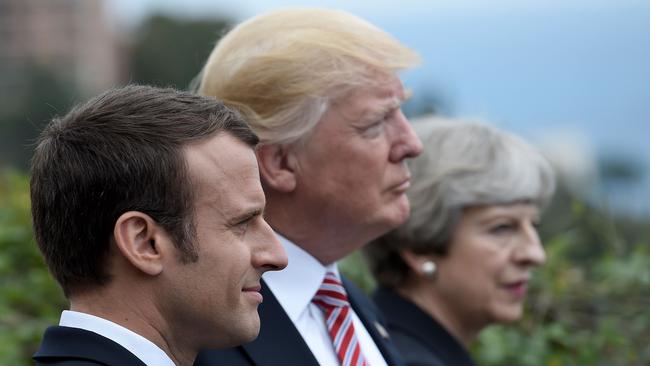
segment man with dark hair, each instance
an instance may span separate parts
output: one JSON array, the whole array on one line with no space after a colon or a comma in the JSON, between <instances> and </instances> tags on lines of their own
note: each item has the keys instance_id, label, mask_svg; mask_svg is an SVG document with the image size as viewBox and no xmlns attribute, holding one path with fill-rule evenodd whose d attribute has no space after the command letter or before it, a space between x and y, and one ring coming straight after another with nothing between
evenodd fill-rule
<instances>
[{"instance_id":1,"label":"man with dark hair","mask_svg":"<svg viewBox=\"0 0 650 366\"><path fill-rule=\"evenodd\" d=\"M283 269L286 265L286 255L262 215L265 205L254 149L259 140L238 114L213 99L173 90L141 86L130 86L109 91L72 110L64 118L55 118L41 134L32 163L31 190L33 223L36 239L51 272L70 301L70 311L63 311L59 326L49 327L34 358L37 365L55 364L60 365L191 365L200 348L219 348L237 345L254 339L259 331L260 277L265 271Z\"/></svg>"}]
</instances>

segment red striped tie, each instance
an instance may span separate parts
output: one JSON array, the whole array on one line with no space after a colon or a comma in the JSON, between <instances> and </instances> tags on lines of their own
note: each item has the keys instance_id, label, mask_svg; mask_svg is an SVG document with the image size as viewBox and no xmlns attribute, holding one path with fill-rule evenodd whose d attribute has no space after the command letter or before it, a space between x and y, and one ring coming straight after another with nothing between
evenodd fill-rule
<instances>
[{"instance_id":1,"label":"red striped tie","mask_svg":"<svg viewBox=\"0 0 650 366\"><path fill-rule=\"evenodd\" d=\"M349 302L344 288L337 275L331 272L327 272L324 281L314 297L312 302L318 305L325 313L327 327L336 352L342 366L369 366L364 358L359 344L354 332L354 327L350 310Z\"/></svg>"}]
</instances>

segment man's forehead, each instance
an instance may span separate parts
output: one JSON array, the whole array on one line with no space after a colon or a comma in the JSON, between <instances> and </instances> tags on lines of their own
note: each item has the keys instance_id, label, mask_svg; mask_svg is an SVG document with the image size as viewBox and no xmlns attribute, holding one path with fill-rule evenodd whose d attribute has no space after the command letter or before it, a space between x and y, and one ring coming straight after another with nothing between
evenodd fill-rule
<instances>
[{"instance_id":1,"label":"man's forehead","mask_svg":"<svg viewBox=\"0 0 650 366\"><path fill-rule=\"evenodd\" d=\"M208 166L214 166L221 167L223 171L234 170L243 166L257 165L254 150L253 148L229 133L223 131L211 137L188 144L184 148L184 153L190 167L200 172Z\"/></svg>"},{"instance_id":2,"label":"man's forehead","mask_svg":"<svg viewBox=\"0 0 650 366\"><path fill-rule=\"evenodd\" d=\"M376 74L376 77L372 79L372 82L356 89L356 92L362 94L369 94L379 98L391 98L395 97L400 98L404 95L404 89L402 81L397 75L391 74Z\"/></svg>"},{"instance_id":3,"label":"man's forehead","mask_svg":"<svg viewBox=\"0 0 650 366\"><path fill-rule=\"evenodd\" d=\"M185 150L185 154L192 180L200 185L199 189L207 192L217 192L227 190L233 186L240 186L244 188L250 185L259 185L259 170L253 148L229 134L220 134L212 138L187 146Z\"/></svg>"},{"instance_id":4,"label":"man's forehead","mask_svg":"<svg viewBox=\"0 0 650 366\"><path fill-rule=\"evenodd\" d=\"M358 87L334 101L332 106L347 111L348 118L357 119L367 114L380 114L400 106L407 98L410 94L406 92L399 78L395 77L389 81L385 80L382 82L378 81L369 85ZM355 116L350 115L355 113Z\"/></svg>"},{"instance_id":5,"label":"man's forehead","mask_svg":"<svg viewBox=\"0 0 650 366\"><path fill-rule=\"evenodd\" d=\"M376 95L381 98L396 98L400 101L404 100L406 93L403 85L401 81L398 77L394 77L393 80L388 80L384 83L380 83L376 88L374 88Z\"/></svg>"},{"instance_id":6,"label":"man's forehead","mask_svg":"<svg viewBox=\"0 0 650 366\"><path fill-rule=\"evenodd\" d=\"M261 190L259 171L256 160L243 159L238 155L233 156L224 156L224 159L217 160L212 167L206 167L202 170L196 169L203 190L205 194L225 195L226 200L229 195L239 196L240 193L255 192L259 187Z\"/></svg>"},{"instance_id":7,"label":"man's forehead","mask_svg":"<svg viewBox=\"0 0 650 366\"><path fill-rule=\"evenodd\" d=\"M399 108L406 99L407 95L401 85L397 86L377 88L374 92L370 92L370 96L365 105L361 105L362 109L359 117L377 118L381 117L390 111Z\"/></svg>"},{"instance_id":8,"label":"man's forehead","mask_svg":"<svg viewBox=\"0 0 650 366\"><path fill-rule=\"evenodd\" d=\"M231 170L221 170L219 176L215 176L214 179L202 181L199 185L196 198L197 206L204 206L220 214L227 222L239 216L244 216L251 212L259 211L263 211L266 202L264 193L260 183L259 172L257 165L249 164L244 164L235 171Z\"/></svg>"}]
</instances>

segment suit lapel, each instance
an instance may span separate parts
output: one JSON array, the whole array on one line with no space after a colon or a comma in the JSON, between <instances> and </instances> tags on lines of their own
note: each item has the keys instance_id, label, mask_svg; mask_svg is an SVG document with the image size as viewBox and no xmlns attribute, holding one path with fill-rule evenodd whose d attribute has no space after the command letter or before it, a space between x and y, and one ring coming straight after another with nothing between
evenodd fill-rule
<instances>
[{"instance_id":1,"label":"suit lapel","mask_svg":"<svg viewBox=\"0 0 650 366\"><path fill-rule=\"evenodd\" d=\"M354 311L362 322L374 341L386 362L390 366L405 365L398 351L392 343L385 328L385 323L381 317L379 311L364 293L355 285L342 276L342 281L348 295L349 302Z\"/></svg>"},{"instance_id":2,"label":"suit lapel","mask_svg":"<svg viewBox=\"0 0 650 366\"><path fill-rule=\"evenodd\" d=\"M259 309L261 324L260 334L256 340L243 346L244 350L256 365L274 366L299 365L311 365L318 366L318 363L300 334L293 324L293 323L263 280L261 293L262 293L264 300Z\"/></svg>"}]
</instances>

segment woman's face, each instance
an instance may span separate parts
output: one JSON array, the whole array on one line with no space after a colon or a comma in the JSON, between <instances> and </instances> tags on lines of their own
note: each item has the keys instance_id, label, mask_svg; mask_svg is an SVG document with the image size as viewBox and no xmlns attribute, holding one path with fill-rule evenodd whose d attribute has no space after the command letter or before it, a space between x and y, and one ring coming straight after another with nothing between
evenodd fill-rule
<instances>
[{"instance_id":1,"label":"woman's face","mask_svg":"<svg viewBox=\"0 0 650 366\"><path fill-rule=\"evenodd\" d=\"M539 217L538 207L529 203L516 203L514 204L477 206L465 209L454 231L447 255L435 259L438 268L435 279L432 283L438 298L445 309L444 313L451 315L461 323L470 322L472 326L480 328L494 322L509 322L519 319L522 314L522 306L533 268L542 264L545 260L545 252L540 242L536 228Z\"/></svg>"}]
</instances>

